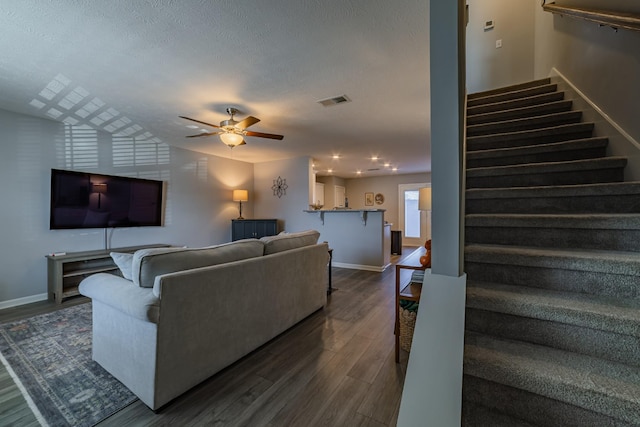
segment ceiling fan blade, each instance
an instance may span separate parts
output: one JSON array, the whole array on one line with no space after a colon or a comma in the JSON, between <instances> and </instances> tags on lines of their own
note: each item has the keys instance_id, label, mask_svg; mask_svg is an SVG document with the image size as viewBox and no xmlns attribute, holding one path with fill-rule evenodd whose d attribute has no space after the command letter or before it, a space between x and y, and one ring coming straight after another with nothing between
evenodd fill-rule
<instances>
[{"instance_id":1,"label":"ceiling fan blade","mask_svg":"<svg viewBox=\"0 0 640 427\"><path fill-rule=\"evenodd\" d=\"M198 123L203 124L207 126L218 128L221 126L213 124L205 122L187 117L183 116L178 116L181 118L192 121Z\"/></svg>"},{"instance_id":2,"label":"ceiling fan blade","mask_svg":"<svg viewBox=\"0 0 640 427\"><path fill-rule=\"evenodd\" d=\"M235 127L241 129L245 129L259 122L261 120L257 118L252 116L248 116L248 117L237 123L236 123Z\"/></svg>"},{"instance_id":3,"label":"ceiling fan blade","mask_svg":"<svg viewBox=\"0 0 640 427\"><path fill-rule=\"evenodd\" d=\"M273 139L281 140L285 137L282 135L271 134L265 133L249 131L246 131L244 135Z\"/></svg>"},{"instance_id":4,"label":"ceiling fan blade","mask_svg":"<svg viewBox=\"0 0 640 427\"><path fill-rule=\"evenodd\" d=\"M190 138L191 138L207 136L216 135L223 133L221 132L209 132L207 133L202 133L194 135L189 135L185 137Z\"/></svg>"}]
</instances>

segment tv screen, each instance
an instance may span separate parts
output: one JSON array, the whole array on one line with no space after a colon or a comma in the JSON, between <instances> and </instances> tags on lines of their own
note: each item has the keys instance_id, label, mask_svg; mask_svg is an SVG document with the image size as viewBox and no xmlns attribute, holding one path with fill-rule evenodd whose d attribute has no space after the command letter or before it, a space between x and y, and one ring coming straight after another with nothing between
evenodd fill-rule
<instances>
[{"instance_id":1,"label":"tv screen","mask_svg":"<svg viewBox=\"0 0 640 427\"><path fill-rule=\"evenodd\" d=\"M162 211L163 181L134 178L52 169L51 178L50 229L63 229L155 226L162 226Z\"/></svg>"}]
</instances>

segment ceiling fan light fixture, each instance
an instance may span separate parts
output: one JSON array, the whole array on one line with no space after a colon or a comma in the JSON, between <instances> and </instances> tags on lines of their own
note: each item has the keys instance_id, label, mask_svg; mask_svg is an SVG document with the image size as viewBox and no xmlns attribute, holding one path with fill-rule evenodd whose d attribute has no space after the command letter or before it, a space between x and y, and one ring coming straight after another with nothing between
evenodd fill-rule
<instances>
[{"instance_id":1,"label":"ceiling fan light fixture","mask_svg":"<svg viewBox=\"0 0 640 427\"><path fill-rule=\"evenodd\" d=\"M221 139L223 143L232 148L236 146L241 144L243 141L243 136L239 134L231 132L227 132L220 134L220 139Z\"/></svg>"}]
</instances>

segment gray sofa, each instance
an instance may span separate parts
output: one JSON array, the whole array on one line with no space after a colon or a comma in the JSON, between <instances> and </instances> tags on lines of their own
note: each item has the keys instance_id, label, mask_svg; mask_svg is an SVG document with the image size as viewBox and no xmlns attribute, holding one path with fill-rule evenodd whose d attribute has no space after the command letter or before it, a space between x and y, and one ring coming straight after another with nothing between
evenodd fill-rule
<instances>
[{"instance_id":1,"label":"gray sofa","mask_svg":"<svg viewBox=\"0 0 640 427\"><path fill-rule=\"evenodd\" d=\"M248 239L212 247L195 249L148 249L137 252L129 259L113 254L128 280L111 274L101 273L90 276L80 284L80 292L93 300L93 358L141 399L146 405L155 410L278 335L326 304L328 248L326 243L317 244L318 231L308 231L255 239Z\"/></svg>"}]
</instances>

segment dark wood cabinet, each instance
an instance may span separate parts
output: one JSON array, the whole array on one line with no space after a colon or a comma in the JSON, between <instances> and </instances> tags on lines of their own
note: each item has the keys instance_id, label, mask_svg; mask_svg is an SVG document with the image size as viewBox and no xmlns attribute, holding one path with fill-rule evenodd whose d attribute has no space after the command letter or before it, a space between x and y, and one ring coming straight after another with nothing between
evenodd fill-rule
<instances>
[{"instance_id":1,"label":"dark wood cabinet","mask_svg":"<svg viewBox=\"0 0 640 427\"><path fill-rule=\"evenodd\" d=\"M232 241L249 238L260 238L266 236L270 236L278 234L277 219L251 219L239 220L232 220Z\"/></svg>"}]
</instances>

